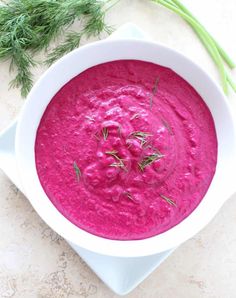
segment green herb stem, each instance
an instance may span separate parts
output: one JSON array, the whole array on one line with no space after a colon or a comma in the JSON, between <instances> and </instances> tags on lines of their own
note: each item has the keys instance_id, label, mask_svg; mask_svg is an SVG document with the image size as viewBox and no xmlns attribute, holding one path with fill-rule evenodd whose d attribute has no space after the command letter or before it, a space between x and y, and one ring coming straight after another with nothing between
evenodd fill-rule
<instances>
[{"instance_id":1,"label":"green herb stem","mask_svg":"<svg viewBox=\"0 0 236 298\"><path fill-rule=\"evenodd\" d=\"M52 52L48 54L48 58L46 59L45 64L49 66L57 60L67 53L68 53L78 47L79 47L83 34L79 34L78 32L69 32L71 33L67 33L65 38L64 42L55 48Z\"/></svg>"},{"instance_id":2,"label":"green herb stem","mask_svg":"<svg viewBox=\"0 0 236 298\"><path fill-rule=\"evenodd\" d=\"M127 171L127 169L123 161L123 159L118 156L118 152L115 150L111 150L113 151L106 151L105 153L108 155L110 155L118 161L118 163L114 163L110 164L110 166L115 167L119 167L126 171Z\"/></svg>"},{"instance_id":3,"label":"green herb stem","mask_svg":"<svg viewBox=\"0 0 236 298\"><path fill-rule=\"evenodd\" d=\"M227 77L227 81L228 81L231 87L234 91L236 94L236 83L232 80L231 76L227 73L226 72Z\"/></svg>"},{"instance_id":4,"label":"green herb stem","mask_svg":"<svg viewBox=\"0 0 236 298\"><path fill-rule=\"evenodd\" d=\"M74 160L73 167L75 171L77 180L79 181L81 176L81 171L76 162Z\"/></svg>"},{"instance_id":5,"label":"green herb stem","mask_svg":"<svg viewBox=\"0 0 236 298\"><path fill-rule=\"evenodd\" d=\"M175 1L169 0L165 0L165 2L170 4L171 5L176 6L174 7L179 8L179 6L178 6L173 2Z\"/></svg>"},{"instance_id":6,"label":"green herb stem","mask_svg":"<svg viewBox=\"0 0 236 298\"><path fill-rule=\"evenodd\" d=\"M145 145L147 142L147 137L151 136L153 135L148 132L136 131L134 132L132 132L129 136L133 137L137 139L141 142L141 146Z\"/></svg>"},{"instance_id":7,"label":"green herb stem","mask_svg":"<svg viewBox=\"0 0 236 298\"><path fill-rule=\"evenodd\" d=\"M161 120L163 125L165 126L168 131L170 135L173 135L173 132L168 122L163 119Z\"/></svg>"},{"instance_id":8,"label":"green herb stem","mask_svg":"<svg viewBox=\"0 0 236 298\"><path fill-rule=\"evenodd\" d=\"M94 135L95 138L99 141L100 141L100 136L98 132L97 131Z\"/></svg>"},{"instance_id":9,"label":"green herb stem","mask_svg":"<svg viewBox=\"0 0 236 298\"><path fill-rule=\"evenodd\" d=\"M118 167L123 168L124 166L123 162L118 162L120 163L113 163L108 166L114 167Z\"/></svg>"},{"instance_id":10,"label":"green herb stem","mask_svg":"<svg viewBox=\"0 0 236 298\"><path fill-rule=\"evenodd\" d=\"M156 95L159 81L159 77L157 77L154 83L154 85L152 89L152 93L150 97L150 109L152 109L153 103L153 96L155 96Z\"/></svg>"},{"instance_id":11,"label":"green herb stem","mask_svg":"<svg viewBox=\"0 0 236 298\"><path fill-rule=\"evenodd\" d=\"M156 95L159 82L160 78L158 76L155 81L154 86L152 91L153 95Z\"/></svg>"},{"instance_id":12,"label":"green herb stem","mask_svg":"<svg viewBox=\"0 0 236 298\"><path fill-rule=\"evenodd\" d=\"M202 26L196 21L188 15L181 10L175 6L170 4L169 2L165 2L164 0L153 0L153 1L162 5L171 10L179 15L189 23L197 30L198 30L202 37L204 42L204 44L212 57L217 67L218 67L221 78L222 86L225 93L227 94L228 89L227 86L227 79L222 59L214 43L211 38L206 32Z\"/></svg>"},{"instance_id":13,"label":"green herb stem","mask_svg":"<svg viewBox=\"0 0 236 298\"><path fill-rule=\"evenodd\" d=\"M107 126L106 128L105 126L102 130L102 134L105 141L107 140L109 133Z\"/></svg>"},{"instance_id":14,"label":"green herb stem","mask_svg":"<svg viewBox=\"0 0 236 298\"><path fill-rule=\"evenodd\" d=\"M219 57L212 48L210 44L209 45L209 40L196 28L195 27L195 31L199 38L200 39L207 50L209 54L210 55L217 66L221 74L223 72L225 73L221 76L224 81L225 86L227 86L227 77L225 69L223 71L222 68L222 64L223 66L222 62L220 66L218 63L219 63ZM226 94L227 94L227 88L223 86L223 89ZM224 79L223 77L224 75ZM223 67L224 69L224 66Z\"/></svg>"},{"instance_id":15,"label":"green herb stem","mask_svg":"<svg viewBox=\"0 0 236 298\"><path fill-rule=\"evenodd\" d=\"M120 124L117 128L118 133L120 137L122 136L121 133L121 126Z\"/></svg>"},{"instance_id":16,"label":"green herb stem","mask_svg":"<svg viewBox=\"0 0 236 298\"><path fill-rule=\"evenodd\" d=\"M94 122L96 120L91 116L86 116L84 117L90 121Z\"/></svg>"},{"instance_id":17,"label":"green herb stem","mask_svg":"<svg viewBox=\"0 0 236 298\"><path fill-rule=\"evenodd\" d=\"M131 120L136 119L140 117L140 114L139 113L135 113L130 119Z\"/></svg>"},{"instance_id":18,"label":"green herb stem","mask_svg":"<svg viewBox=\"0 0 236 298\"><path fill-rule=\"evenodd\" d=\"M220 54L224 60L231 69L235 68L236 64L233 61L225 51L219 44L205 28L196 18L181 2L177 0L171 0L167 2L172 2L178 7L185 13L187 14L199 24L205 31L215 44ZM200 34L194 29L196 28L192 27L197 34Z\"/></svg>"},{"instance_id":19,"label":"green herb stem","mask_svg":"<svg viewBox=\"0 0 236 298\"><path fill-rule=\"evenodd\" d=\"M128 199L136 203L137 203L130 192L127 191L123 193L125 194L123 195L127 196Z\"/></svg>"},{"instance_id":20,"label":"green herb stem","mask_svg":"<svg viewBox=\"0 0 236 298\"><path fill-rule=\"evenodd\" d=\"M171 199L170 198L165 196L165 195L160 194L160 197L164 200L169 204L173 206L177 207L176 203Z\"/></svg>"},{"instance_id":21,"label":"green herb stem","mask_svg":"<svg viewBox=\"0 0 236 298\"><path fill-rule=\"evenodd\" d=\"M109 10L119 2L121 1L119 0L118 0L114 2L104 10L105 13ZM114 0L107 0L106 3L108 3Z\"/></svg>"},{"instance_id":22,"label":"green herb stem","mask_svg":"<svg viewBox=\"0 0 236 298\"><path fill-rule=\"evenodd\" d=\"M151 164L157 160L163 157L163 155L159 152L160 153L155 153L145 156L139 164L138 162L138 165L142 172L143 170L144 172L145 167L149 166Z\"/></svg>"}]
</instances>

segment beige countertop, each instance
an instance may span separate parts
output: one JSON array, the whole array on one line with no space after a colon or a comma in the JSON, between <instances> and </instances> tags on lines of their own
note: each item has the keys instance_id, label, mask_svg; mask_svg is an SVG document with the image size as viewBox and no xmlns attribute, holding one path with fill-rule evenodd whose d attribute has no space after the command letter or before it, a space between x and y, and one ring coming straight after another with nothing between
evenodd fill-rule
<instances>
[{"instance_id":1,"label":"beige countertop","mask_svg":"<svg viewBox=\"0 0 236 298\"><path fill-rule=\"evenodd\" d=\"M82 297L107 298L118 297L107 288L86 265L80 257L73 252L66 242L48 227L39 217L33 209L28 201L0 170L0 297L32 298L36 297L47 298ZM227 201L213 221L200 233L177 249L169 258L130 294L125 297L132 298L232 298L236 297L236 194L231 199ZM107 21L117 27L129 21L133 22L145 31L155 40L178 50L197 62L219 81L218 74L210 58L190 28L178 17L167 10L151 3L147 0L122 0L107 14ZM233 57L236 61L236 4L235 0L186 0L184 1ZM20 96L18 90L8 89L8 83L11 77L8 72L9 63L1 63L0 82L0 131L10 123L17 116L24 101ZM45 71L45 67L38 67L35 71L35 80ZM236 95L230 94L229 103L236 107Z\"/></svg>"}]
</instances>

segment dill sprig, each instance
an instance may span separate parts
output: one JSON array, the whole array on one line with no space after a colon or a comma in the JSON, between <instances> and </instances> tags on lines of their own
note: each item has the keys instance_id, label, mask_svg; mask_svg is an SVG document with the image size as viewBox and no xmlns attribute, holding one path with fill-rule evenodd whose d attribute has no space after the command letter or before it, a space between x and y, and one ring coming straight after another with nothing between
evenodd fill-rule
<instances>
[{"instance_id":1,"label":"dill sprig","mask_svg":"<svg viewBox=\"0 0 236 298\"><path fill-rule=\"evenodd\" d=\"M173 206L177 207L176 203L171 199L170 198L165 196L165 195L160 194L160 197L163 199L169 204Z\"/></svg>"},{"instance_id":2,"label":"dill sprig","mask_svg":"<svg viewBox=\"0 0 236 298\"><path fill-rule=\"evenodd\" d=\"M141 142L141 146L142 146L147 143L147 137L151 136L153 135L147 132L137 131L133 132L130 135L130 136L135 138L139 140Z\"/></svg>"},{"instance_id":3,"label":"dill sprig","mask_svg":"<svg viewBox=\"0 0 236 298\"><path fill-rule=\"evenodd\" d=\"M102 134L105 141L107 140L109 133L107 126L106 128L105 126L102 130Z\"/></svg>"},{"instance_id":4,"label":"dill sprig","mask_svg":"<svg viewBox=\"0 0 236 298\"><path fill-rule=\"evenodd\" d=\"M100 135L97 131L94 135L95 138L99 141L100 141Z\"/></svg>"},{"instance_id":5,"label":"dill sprig","mask_svg":"<svg viewBox=\"0 0 236 298\"><path fill-rule=\"evenodd\" d=\"M121 137L121 125L119 124L118 128L117 126L117 131L120 137Z\"/></svg>"},{"instance_id":6,"label":"dill sprig","mask_svg":"<svg viewBox=\"0 0 236 298\"><path fill-rule=\"evenodd\" d=\"M94 122L96 120L91 116L86 116L84 117L90 121Z\"/></svg>"},{"instance_id":7,"label":"dill sprig","mask_svg":"<svg viewBox=\"0 0 236 298\"><path fill-rule=\"evenodd\" d=\"M140 117L140 114L138 113L133 114L135 115L131 115L133 116L129 119L131 120L136 119Z\"/></svg>"},{"instance_id":8,"label":"dill sprig","mask_svg":"<svg viewBox=\"0 0 236 298\"><path fill-rule=\"evenodd\" d=\"M98 36L101 32L106 31L107 33L111 32L111 28L105 24L104 18L106 10L105 5L110 1L88 0L11 0L7 1L1 1L0 10L0 60L11 60L10 70L16 70L16 75L10 86L21 88L21 94L25 97L31 88L32 84L32 80L31 67L36 64L34 57L36 53L42 50L46 50L51 42L61 36L65 36L65 41L50 53L47 61L48 65L68 52L79 46L82 37ZM76 21L81 21L81 28L80 32L70 32L65 34L66 30Z\"/></svg>"},{"instance_id":9,"label":"dill sprig","mask_svg":"<svg viewBox=\"0 0 236 298\"><path fill-rule=\"evenodd\" d=\"M50 65L57 60L67 53L68 53L76 48L80 46L81 39L83 35L83 34L75 32L70 32L66 34L66 36L64 42L55 48L52 52L48 54L48 57L46 61L44 62L48 65Z\"/></svg>"},{"instance_id":10,"label":"dill sprig","mask_svg":"<svg viewBox=\"0 0 236 298\"><path fill-rule=\"evenodd\" d=\"M115 150L111 150L113 151L106 151L105 153L108 155L110 155L115 158L118 162L117 162L110 164L110 166L115 167L119 167L126 171L127 171L127 168L126 168L122 158L121 159L118 155L118 152Z\"/></svg>"},{"instance_id":11,"label":"dill sprig","mask_svg":"<svg viewBox=\"0 0 236 298\"><path fill-rule=\"evenodd\" d=\"M159 153L153 153L144 157L140 163L138 163L138 165L142 172L145 168L145 167L151 164L155 161L163 157L163 155L162 154L158 152Z\"/></svg>"},{"instance_id":12,"label":"dill sprig","mask_svg":"<svg viewBox=\"0 0 236 298\"><path fill-rule=\"evenodd\" d=\"M118 160L122 159L117 155L118 153L118 151L114 150L110 151L106 151L105 153L112 156Z\"/></svg>"},{"instance_id":13,"label":"dill sprig","mask_svg":"<svg viewBox=\"0 0 236 298\"><path fill-rule=\"evenodd\" d=\"M159 81L160 78L158 76L155 80L154 85L152 89L152 94L150 96L150 109L152 109L153 103L153 97L156 95L158 87Z\"/></svg>"},{"instance_id":14,"label":"dill sprig","mask_svg":"<svg viewBox=\"0 0 236 298\"><path fill-rule=\"evenodd\" d=\"M118 167L123 168L124 166L123 162L118 162L120 163L113 163L109 165L112 167Z\"/></svg>"},{"instance_id":15,"label":"dill sprig","mask_svg":"<svg viewBox=\"0 0 236 298\"><path fill-rule=\"evenodd\" d=\"M130 200L136 203L138 202L136 201L131 193L127 191L126 190L123 194Z\"/></svg>"},{"instance_id":16,"label":"dill sprig","mask_svg":"<svg viewBox=\"0 0 236 298\"><path fill-rule=\"evenodd\" d=\"M168 122L162 119L162 121L161 119L162 123L166 128L170 134L171 135L173 135L173 132Z\"/></svg>"},{"instance_id":17,"label":"dill sprig","mask_svg":"<svg viewBox=\"0 0 236 298\"><path fill-rule=\"evenodd\" d=\"M74 160L73 167L74 168L77 180L79 181L81 176L81 171L76 162Z\"/></svg>"},{"instance_id":18,"label":"dill sprig","mask_svg":"<svg viewBox=\"0 0 236 298\"><path fill-rule=\"evenodd\" d=\"M91 7L89 13L93 16L89 18L88 18L85 26L79 35L77 32L70 32L66 34L66 37L63 43L57 47L48 55L48 59L47 59L45 64L50 65L57 60L67 53L68 53L78 47L79 47L82 37L86 36L88 38L92 36L97 36L103 31L109 34L112 32L112 27L106 25L104 21L105 13L106 10L102 11L100 8L102 3L98 3L100 1L93 1L97 3L94 3L94 7Z\"/></svg>"}]
</instances>

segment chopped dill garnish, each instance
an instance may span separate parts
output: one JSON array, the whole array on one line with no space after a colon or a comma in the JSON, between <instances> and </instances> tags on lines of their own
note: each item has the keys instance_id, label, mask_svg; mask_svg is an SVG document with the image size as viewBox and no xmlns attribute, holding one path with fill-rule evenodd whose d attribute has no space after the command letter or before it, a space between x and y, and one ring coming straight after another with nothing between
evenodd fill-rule
<instances>
[{"instance_id":1,"label":"chopped dill garnish","mask_svg":"<svg viewBox=\"0 0 236 298\"><path fill-rule=\"evenodd\" d=\"M127 196L128 199L134 202L136 202L131 193L127 191L126 190L123 194L126 196Z\"/></svg>"},{"instance_id":2,"label":"chopped dill garnish","mask_svg":"<svg viewBox=\"0 0 236 298\"><path fill-rule=\"evenodd\" d=\"M126 144L128 144L127 148L129 149L132 145L133 144L129 142L129 144L126 140Z\"/></svg>"},{"instance_id":3,"label":"chopped dill garnish","mask_svg":"<svg viewBox=\"0 0 236 298\"><path fill-rule=\"evenodd\" d=\"M134 114L130 119L131 120L136 119L140 117L140 114L138 113Z\"/></svg>"},{"instance_id":4,"label":"chopped dill garnish","mask_svg":"<svg viewBox=\"0 0 236 298\"><path fill-rule=\"evenodd\" d=\"M168 122L162 119L163 120L161 120L163 124L166 128L170 134L171 135L173 135L173 132Z\"/></svg>"},{"instance_id":5,"label":"chopped dill garnish","mask_svg":"<svg viewBox=\"0 0 236 298\"><path fill-rule=\"evenodd\" d=\"M85 116L85 118L87 118L89 120L94 122L96 120L91 116Z\"/></svg>"},{"instance_id":6,"label":"chopped dill garnish","mask_svg":"<svg viewBox=\"0 0 236 298\"><path fill-rule=\"evenodd\" d=\"M161 78L157 77L154 83L154 85L152 89L152 94L150 96L150 109L152 109L153 103L153 96L155 96L157 92L159 80Z\"/></svg>"},{"instance_id":7,"label":"chopped dill garnish","mask_svg":"<svg viewBox=\"0 0 236 298\"><path fill-rule=\"evenodd\" d=\"M98 132L97 131L94 135L95 138L99 141L100 141L100 136Z\"/></svg>"},{"instance_id":8,"label":"chopped dill garnish","mask_svg":"<svg viewBox=\"0 0 236 298\"><path fill-rule=\"evenodd\" d=\"M120 163L113 163L108 166L114 167L118 167L123 168L124 166L123 162L118 162Z\"/></svg>"},{"instance_id":9,"label":"chopped dill garnish","mask_svg":"<svg viewBox=\"0 0 236 298\"><path fill-rule=\"evenodd\" d=\"M77 180L79 181L81 176L81 171L76 162L74 160L73 167L75 171Z\"/></svg>"},{"instance_id":10,"label":"chopped dill garnish","mask_svg":"<svg viewBox=\"0 0 236 298\"><path fill-rule=\"evenodd\" d=\"M116 159L119 162L110 164L110 166L115 167L119 167L126 171L127 171L127 168L126 168L124 163L122 159L118 156L118 152L114 150L112 151L110 151L104 152L108 155L110 155Z\"/></svg>"},{"instance_id":11,"label":"chopped dill garnish","mask_svg":"<svg viewBox=\"0 0 236 298\"><path fill-rule=\"evenodd\" d=\"M155 81L155 83L152 91L153 95L156 95L157 91L160 78L158 76Z\"/></svg>"},{"instance_id":12,"label":"chopped dill garnish","mask_svg":"<svg viewBox=\"0 0 236 298\"><path fill-rule=\"evenodd\" d=\"M134 131L136 132L131 133L131 135L138 138L139 137L143 137L152 136L152 134L146 132L138 131Z\"/></svg>"},{"instance_id":13,"label":"chopped dill garnish","mask_svg":"<svg viewBox=\"0 0 236 298\"><path fill-rule=\"evenodd\" d=\"M134 132L129 135L139 140L140 142L141 140L141 146L142 146L147 143L147 137L151 136L153 135L147 132L137 131Z\"/></svg>"},{"instance_id":14,"label":"chopped dill garnish","mask_svg":"<svg viewBox=\"0 0 236 298\"><path fill-rule=\"evenodd\" d=\"M163 155L159 153L155 153L148 155L144 157L142 161L139 163L138 164L138 165L141 170L142 171L143 171L145 167L151 164L155 161L163 157Z\"/></svg>"},{"instance_id":15,"label":"chopped dill garnish","mask_svg":"<svg viewBox=\"0 0 236 298\"><path fill-rule=\"evenodd\" d=\"M102 130L102 134L105 141L107 140L109 134L107 126L106 128L105 126Z\"/></svg>"},{"instance_id":16,"label":"chopped dill garnish","mask_svg":"<svg viewBox=\"0 0 236 298\"><path fill-rule=\"evenodd\" d=\"M119 159L117 157L117 153L119 153L115 150L111 150L113 151L106 151L105 153L109 155L115 156L115 158Z\"/></svg>"},{"instance_id":17,"label":"chopped dill garnish","mask_svg":"<svg viewBox=\"0 0 236 298\"><path fill-rule=\"evenodd\" d=\"M169 204L173 206L177 207L176 203L171 199L167 197L164 195L160 194L160 197L163 199Z\"/></svg>"},{"instance_id":18,"label":"chopped dill garnish","mask_svg":"<svg viewBox=\"0 0 236 298\"><path fill-rule=\"evenodd\" d=\"M117 129L119 135L121 138L121 125L119 125Z\"/></svg>"}]
</instances>

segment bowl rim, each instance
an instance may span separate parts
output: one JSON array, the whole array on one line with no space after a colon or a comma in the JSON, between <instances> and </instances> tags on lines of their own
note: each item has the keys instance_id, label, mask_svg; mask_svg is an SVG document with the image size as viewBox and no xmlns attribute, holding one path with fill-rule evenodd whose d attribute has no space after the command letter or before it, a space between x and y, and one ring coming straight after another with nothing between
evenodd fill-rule
<instances>
[{"instance_id":1,"label":"bowl rim","mask_svg":"<svg viewBox=\"0 0 236 298\"><path fill-rule=\"evenodd\" d=\"M209 208L205 198L211 190L214 179L207 193L204 198L198 206L190 215L177 225L169 230L159 235L141 240L130 240L124 241L116 240L112 240L96 236L78 228L66 219L54 206L48 198L45 202L40 201L40 194L46 196L40 184L41 192L39 188L36 188L38 192L32 189L32 183L34 187L34 179L39 180L37 174L27 169L36 161L30 157L28 162L27 157L28 152L25 144L28 144L29 138L25 132L29 123L36 126L36 119L29 114L31 106L34 104L40 109L40 102L35 100L42 91L42 87L52 74L55 74L62 70L62 66L64 66L75 58L81 56L82 54L86 56L86 52L93 53L96 51L104 51L104 55L108 54L107 47L109 49L122 47L128 50L131 47L145 49L149 48L170 57L172 56L179 59L189 67L202 76L202 80L212 88L212 93L216 94L219 99L216 103L223 105L227 113L228 119L232 130L230 136L232 140L232 156L235 156L236 149L236 132L230 106L220 88L210 76L199 66L191 60L177 51L152 41L137 40L132 38L132 39L107 40L97 41L81 47L71 52L60 59L49 68L40 78L33 87L29 94L18 119L16 134L16 142L15 147L18 172L25 193L34 208L43 220L54 230L64 238L75 245L100 254L121 257L136 257L152 255L174 248L193 236L203 228L216 214L227 198L234 192L235 188L231 191L234 184L230 179L224 186L229 187L229 191L223 192L218 188L220 198ZM66 83L57 82L61 87ZM235 157L232 164L236 165ZM204 208L209 210L202 211ZM195 86L193 87L199 92ZM216 173L220 170L216 169Z\"/></svg>"}]
</instances>

